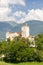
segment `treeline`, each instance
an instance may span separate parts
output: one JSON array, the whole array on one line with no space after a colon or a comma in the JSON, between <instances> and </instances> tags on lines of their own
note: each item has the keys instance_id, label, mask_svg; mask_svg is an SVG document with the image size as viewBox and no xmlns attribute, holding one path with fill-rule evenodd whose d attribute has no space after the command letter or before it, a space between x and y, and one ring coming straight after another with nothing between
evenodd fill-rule
<instances>
[{"instance_id":1,"label":"treeline","mask_svg":"<svg viewBox=\"0 0 43 65\"><path fill-rule=\"evenodd\" d=\"M28 62L34 61L38 61L39 62L43 61L43 34L37 34L39 35L35 36L34 40L35 39L35 47L30 47L31 44L34 44L34 42L29 41L29 39L27 39L19 37L15 37L13 41L9 41L11 40L9 39L6 41L4 41L0 42L0 58L3 54L4 56L3 60L7 62L13 62L11 63L18 62L25 62L30 61Z\"/></svg>"}]
</instances>

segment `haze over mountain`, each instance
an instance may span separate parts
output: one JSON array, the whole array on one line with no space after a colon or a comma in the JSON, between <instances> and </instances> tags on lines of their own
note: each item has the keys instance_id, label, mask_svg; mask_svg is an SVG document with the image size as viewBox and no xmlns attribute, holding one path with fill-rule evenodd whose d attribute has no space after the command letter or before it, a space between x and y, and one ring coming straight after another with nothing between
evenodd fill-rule
<instances>
[{"instance_id":1,"label":"haze over mountain","mask_svg":"<svg viewBox=\"0 0 43 65\"><path fill-rule=\"evenodd\" d=\"M18 24L14 22L8 22L10 23L6 22L0 22L0 40L5 39L6 32L9 32L7 31L12 32L20 32L21 30L21 28L22 26L27 24L30 28L30 35L35 35L39 33L43 33L43 22L42 21L32 20L30 21L28 21L24 23L20 24Z\"/></svg>"}]
</instances>

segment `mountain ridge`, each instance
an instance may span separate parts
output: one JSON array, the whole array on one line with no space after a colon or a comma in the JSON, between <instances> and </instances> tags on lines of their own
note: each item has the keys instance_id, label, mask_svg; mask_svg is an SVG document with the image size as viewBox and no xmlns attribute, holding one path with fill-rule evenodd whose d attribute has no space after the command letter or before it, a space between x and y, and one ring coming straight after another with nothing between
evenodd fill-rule
<instances>
[{"instance_id":1,"label":"mountain ridge","mask_svg":"<svg viewBox=\"0 0 43 65\"><path fill-rule=\"evenodd\" d=\"M43 22L41 21L40 21L33 20L29 21L24 22L26 23L18 24L14 22L13 23L11 22L0 22L0 40L3 39L5 39L6 32L9 32L7 31L12 32L21 32L21 28L22 26L27 24L29 26L30 30L30 35L35 35L39 33L43 33ZM11 24L12 24L12 25L11 26Z\"/></svg>"}]
</instances>

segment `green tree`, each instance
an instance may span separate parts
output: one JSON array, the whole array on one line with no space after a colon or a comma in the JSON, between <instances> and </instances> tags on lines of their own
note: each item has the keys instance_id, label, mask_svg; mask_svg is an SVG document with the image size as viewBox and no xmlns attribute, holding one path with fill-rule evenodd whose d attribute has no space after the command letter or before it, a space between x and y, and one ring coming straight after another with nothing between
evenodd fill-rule
<instances>
[{"instance_id":1,"label":"green tree","mask_svg":"<svg viewBox=\"0 0 43 65\"><path fill-rule=\"evenodd\" d=\"M35 42L37 51L38 55L37 53L37 60L39 61L43 61L43 34L39 34L35 37Z\"/></svg>"},{"instance_id":2,"label":"green tree","mask_svg":"<svg viewBox=\"0 0 43 65\"><path fill-rule=\"evenodd\" d=\"M35 42L37 49L42 50L43 52L43 34L38 34L35 38Z\"/></svg>"}]
</instances>

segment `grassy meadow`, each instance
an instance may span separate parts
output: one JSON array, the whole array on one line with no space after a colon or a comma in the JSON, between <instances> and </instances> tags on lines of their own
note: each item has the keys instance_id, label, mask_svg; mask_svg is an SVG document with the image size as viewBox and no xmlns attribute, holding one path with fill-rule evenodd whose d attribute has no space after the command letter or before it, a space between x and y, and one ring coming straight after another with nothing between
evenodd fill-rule
<instances>
[{"instance_id":1,"label":"grassy meadow","mask_svg":"<svg viewBox=\"0 0 43 65\"><path fill-rule=\"evenodd\" d=\"M29 62L17 63L10 63L0 62L0 65L43 65L43 62Z\"/></svg>"}]
</instances>

